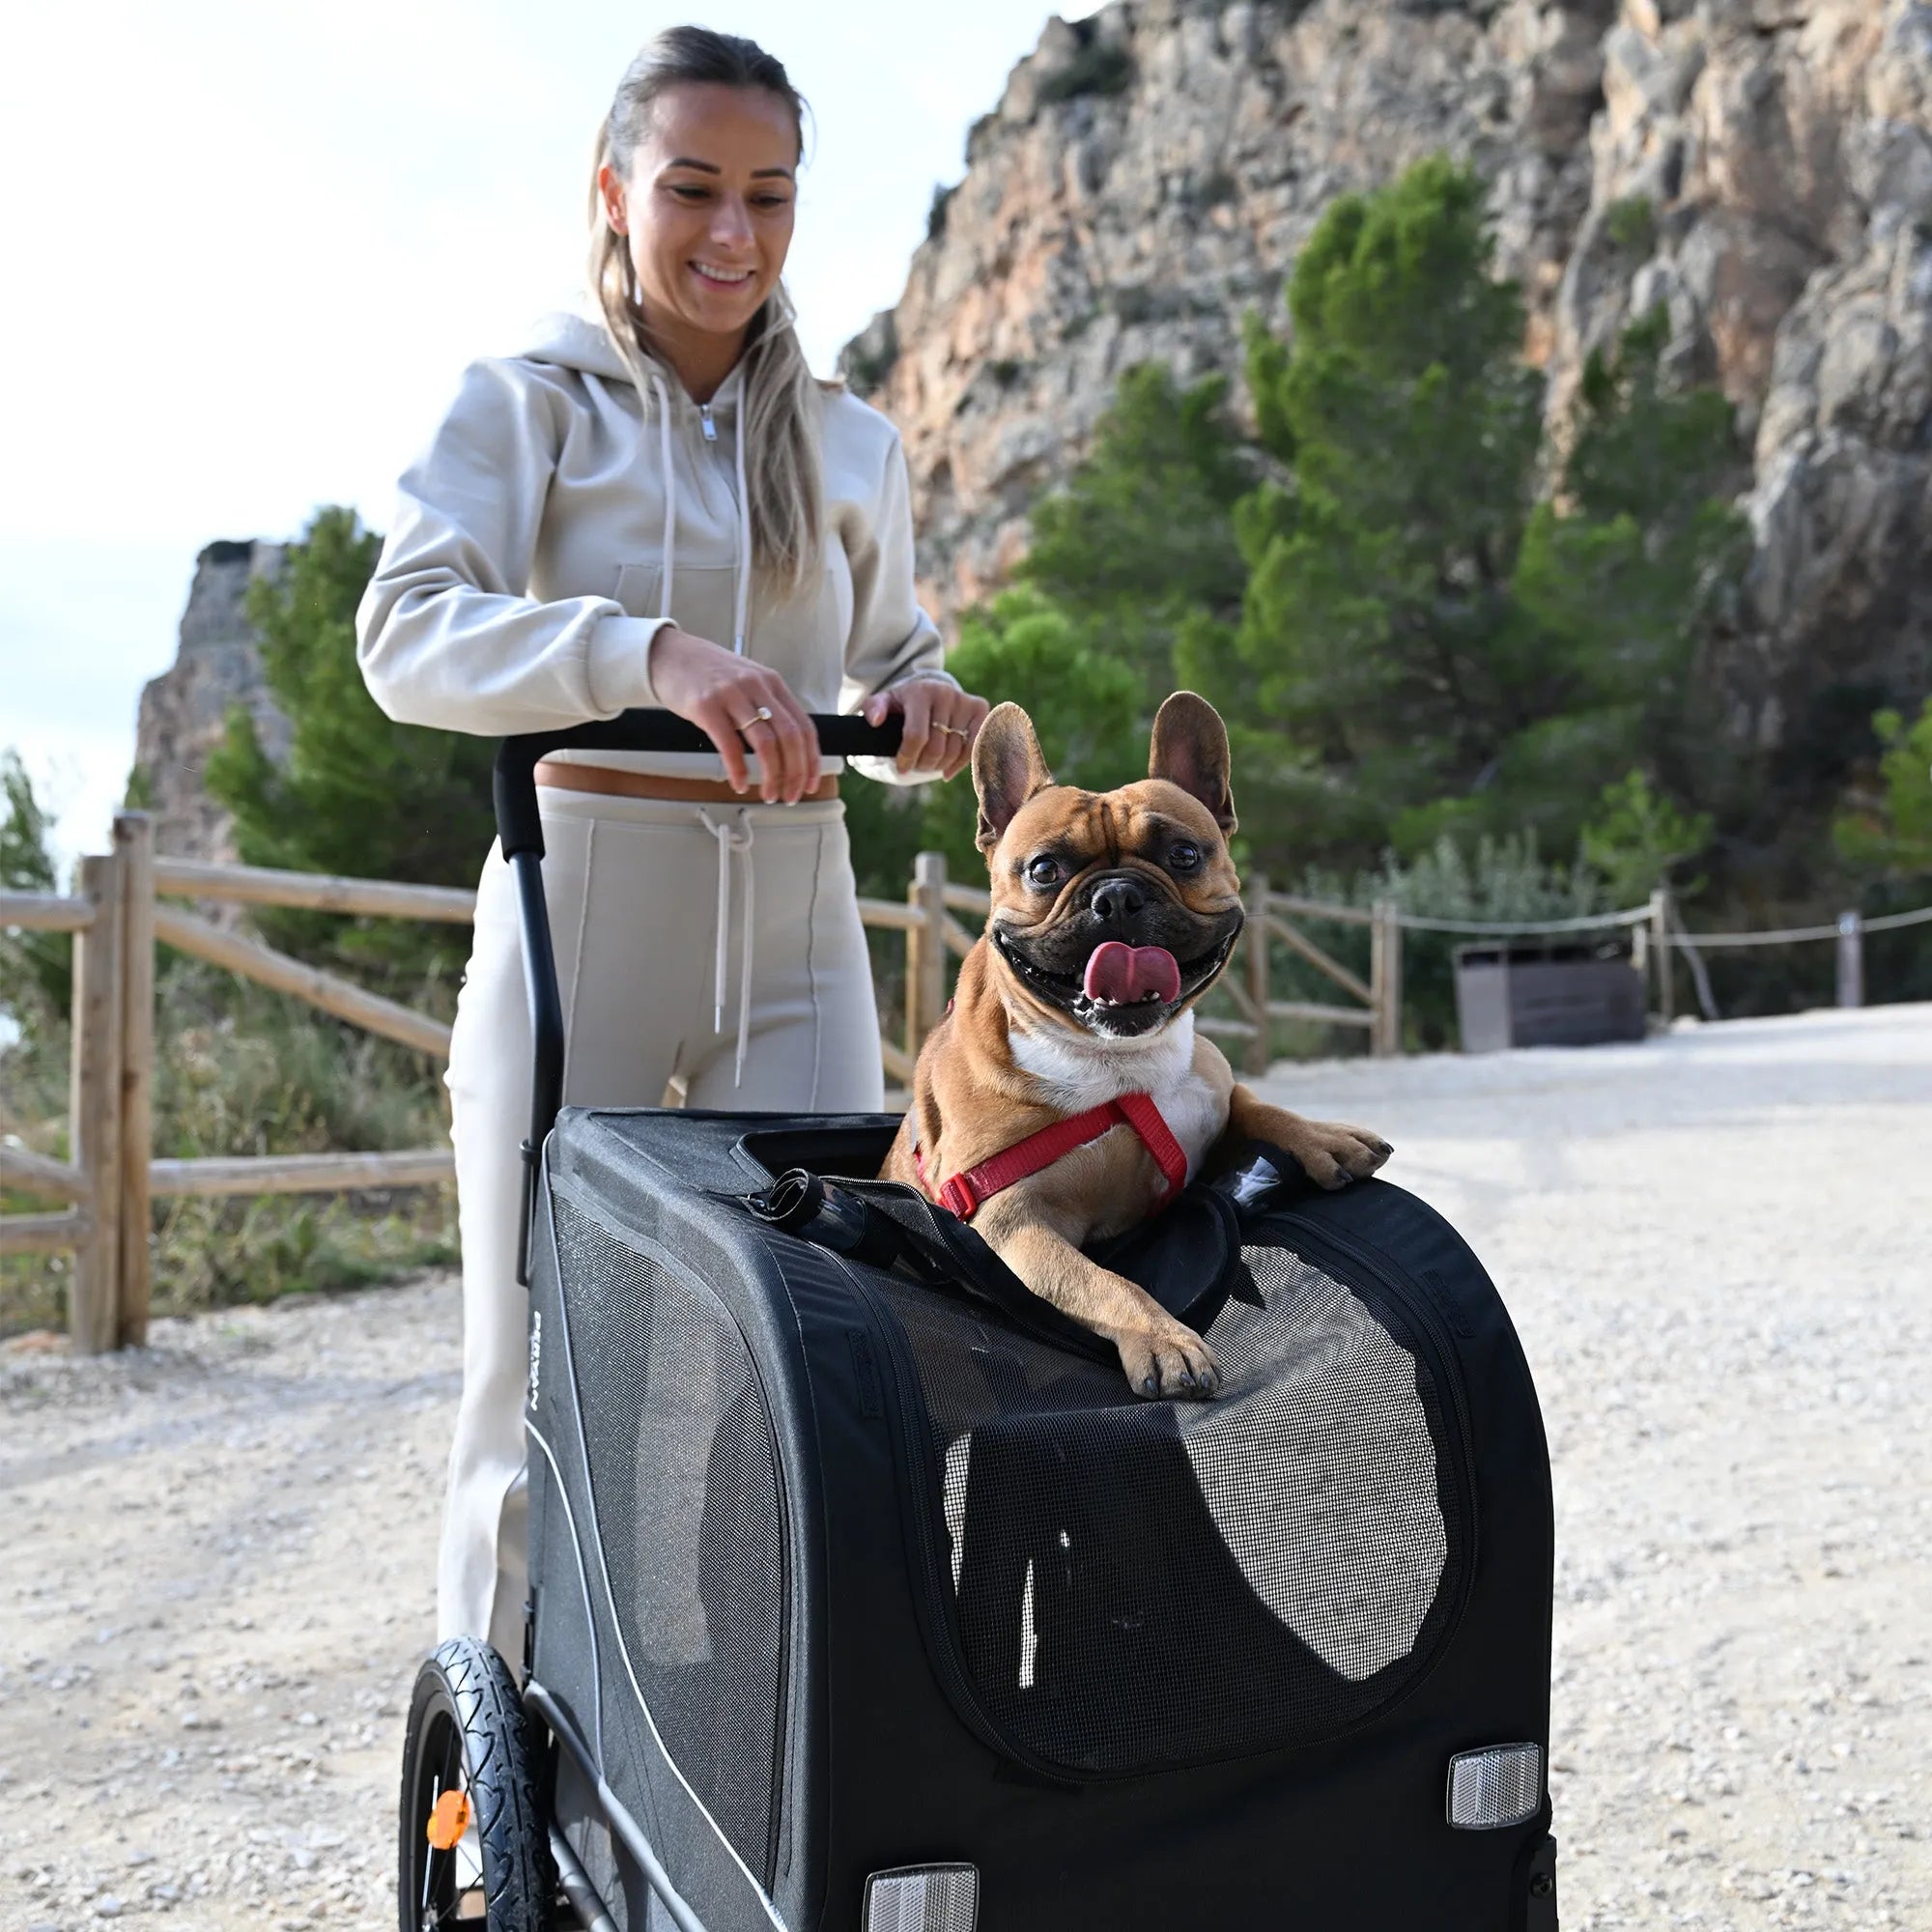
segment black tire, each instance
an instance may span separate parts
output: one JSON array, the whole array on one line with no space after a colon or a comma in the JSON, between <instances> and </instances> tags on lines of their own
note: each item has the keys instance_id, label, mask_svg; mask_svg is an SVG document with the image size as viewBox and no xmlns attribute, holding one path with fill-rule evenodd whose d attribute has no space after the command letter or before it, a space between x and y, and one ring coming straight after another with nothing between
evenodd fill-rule
<instances>
[{"instance_id":1,"label":"black tire","mask_svg":"<svg viewBox=\"0 0 1932 1932\"><path fill-rule=\"evenodd\" d=\"M404 1755L400 1816L398 1906L400 1932L431 1932L460 1926L491 1932L548 1932L556 1885L528 1719L511 1672L495 1650L478 1638L461 1637L444 1642L419 1669L411 1704ZM426 1829L438 1794L459 1784L470 1800L472 1824L467 1849L480 1855L481 1886L458 1891L459 1852L433 1849Z\"/></svg>"}]
</instances>

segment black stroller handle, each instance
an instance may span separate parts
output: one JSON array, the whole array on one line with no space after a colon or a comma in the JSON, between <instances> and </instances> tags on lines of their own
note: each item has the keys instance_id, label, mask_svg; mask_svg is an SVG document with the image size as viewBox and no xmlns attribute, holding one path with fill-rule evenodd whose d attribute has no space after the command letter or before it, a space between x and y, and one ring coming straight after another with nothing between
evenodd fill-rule
<instances>
[{"instance_id":1,"label":"black stroller handle","mask_svg":"<svg viewBox=\"0 0 1932 1932\"><path fill-rule=\"evenodd\" d=\"M508 737L499 744L493 772L493 797L501 851L515 876L533 1049L531 1134L523 1142L524 1179L518 1259L518 1281L527 1287L537 1168L543 1147L562 1102L565 1049L564 1023L541 869L544 847L534 779L535 765L549 753L560 750L602 750L663 753L716 752L703 728L668 711L639 709L610 719ZM856 716L813 716L821 753L837 756L894 756L900 747L904 720L895 713L876 726Z\"/></svg>"}]
</instances>

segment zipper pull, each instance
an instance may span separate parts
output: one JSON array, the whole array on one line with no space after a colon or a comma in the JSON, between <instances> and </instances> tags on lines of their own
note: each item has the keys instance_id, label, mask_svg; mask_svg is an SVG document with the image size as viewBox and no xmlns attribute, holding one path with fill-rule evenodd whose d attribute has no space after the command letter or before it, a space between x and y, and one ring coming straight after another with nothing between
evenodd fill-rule
<instances>
[{"instance_id":1,"label":"zipper pull","mask_svg":"<svg viewBox=\"0 0 1932 1932\"><path fill-rule=\"evenodd\" d=\"M709 404L700 404L699 408L703 439L708 442L715 443L718 440L718 434Z\"/></svg>"}]
</instances>

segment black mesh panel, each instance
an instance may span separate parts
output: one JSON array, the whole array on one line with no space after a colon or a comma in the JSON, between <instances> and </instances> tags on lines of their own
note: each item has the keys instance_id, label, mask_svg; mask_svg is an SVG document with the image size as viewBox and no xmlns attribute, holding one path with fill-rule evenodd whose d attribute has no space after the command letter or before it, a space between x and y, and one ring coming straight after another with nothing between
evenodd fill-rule
<instances>
[{"instance_id":1,"label":"black mesh panel","mask_svg":"<svg viewBox=\"0 0 1932 1932\"><path fill-rule=\"evenodd\" d=\"M1208 1331L1227 1383L1214 1403L1146 1402L1131 1395L1120 1371L1043 1346L961 1303L875 1276L911 1356L933 1447L931 1517L957 1645L983 1717L1025 1752L1053 1765L1095 1773L1134 1773L1305 1744L1349 1728L1406 1689L1430 1661L1465 1558L1438 1391L1396 1311L1368 1303L1288 1250L1244 1248L1254 1301L1231 1300Z\"/></svg>"},{"instance_id":2,"label":"black mesh panel","mask_svg":"<svg viewBox=\"0 0 1932 1932\"><path fill-rule=\"evenodd\" d=\"M768 1883L785 1640L786 1586L781 1507L770 1424L745 1342L719 1304L681 1273L633 1249L559 1197L554 1206L578 1396L583 1415L598 1538L609 1573L623 1647L660 1736L674 1762L751 1870ZM624 1660L607 1634L599 1641L605 1704L637 1702ZM621 1793L623 1767L607 1763L606 1776Z\"/></svg>"}]
</instances>

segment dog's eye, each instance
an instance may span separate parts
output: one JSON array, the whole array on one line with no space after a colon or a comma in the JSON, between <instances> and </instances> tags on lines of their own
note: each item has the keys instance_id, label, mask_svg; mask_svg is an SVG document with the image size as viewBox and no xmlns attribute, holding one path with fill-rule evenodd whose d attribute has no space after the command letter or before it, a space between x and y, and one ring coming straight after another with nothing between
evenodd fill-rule
<instances>
[{"instance_id":1,"label":"dog's eye","mask_svg":"<svg viewBox=\"0 0 1932 1932\"><path fill-rule=\"evenodd\" d=\"M1203 856L1200 848L1191 842L1179 841L1169 848L1168 865L1170 869L1179 873L1193 872L1201 867Z\"/></svg>"},{"instance_id":2,"label":"dog's eye","mask_svg":"<svg viewBox=\"0 0 1932 1932\"><path fill-rule=\"evenodd\" d=\"M1063 876L1059 862L1049 855L1039 855L1029 862L1024 869L1028 882L1037 888L1049 888L1057 884Z\"/></svg>"}]
</instances>

